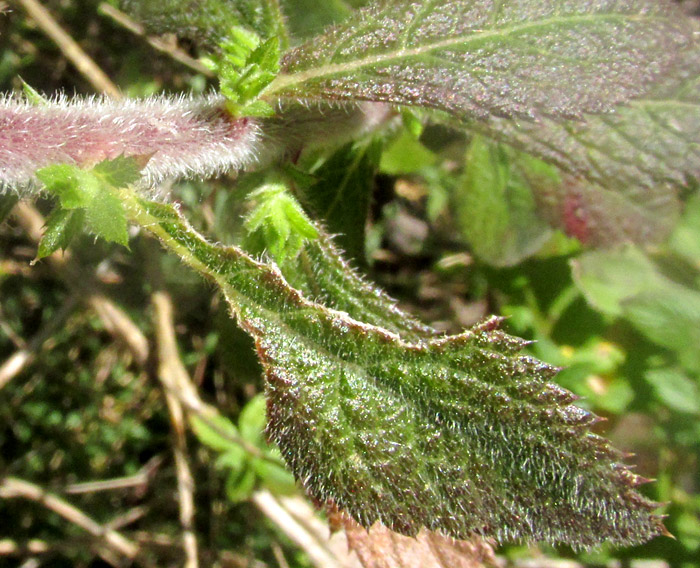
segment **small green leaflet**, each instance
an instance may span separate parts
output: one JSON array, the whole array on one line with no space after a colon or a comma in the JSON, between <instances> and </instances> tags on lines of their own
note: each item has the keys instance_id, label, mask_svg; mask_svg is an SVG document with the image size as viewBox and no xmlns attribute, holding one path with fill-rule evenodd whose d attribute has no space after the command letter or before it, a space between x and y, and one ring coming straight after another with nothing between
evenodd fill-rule
<instances>
[{"instance_id":1,"label":"small green leaflet","mask_svg":"<svg viewBox=\"0 0 700 568\"><path fill-rule=\"evenodd\" d=\"M79 234L85 223L85 211L81 209L64 209L57 206L52 212L47 219L45 229L38 247L37 256L38 259L44 258L52 254L58 250L66 250L77 234Z\"/></svg>"},{"instance_id":2,"label":"small green leaflet","mask_svg":"<svg viewBox=\"0 0 700 568\"><path fill-rule=\"evenodd\" d=\"M265 444L263 432L266 423L264 397L258 395L248 402L241 412L237 427L231 421L212 410L211 414L193 415L190 421L194 432L202 443L219 453L215 466L227 471L226 489L227 495L231 501L235 502L247 500L258 482L272 489L278 494L293 491L295 487L294 480L281 461L277 452Z\"/></svg>"},{"instance_id":3,"label":"small green leaflet","mask_svg":"<svg viewBox=\"0 0 700 568\"><path fill-rule=\"evenodd\" d=\"M245 244L246 248L255 252L268 254L278 265L283 265L289 261L294 261L307 241L314 239L318 236L317 230L295 199L289 193L286 186L280 183L270 183L254 191L248 198L256 204L244 221L248 233Z\"/></svg>"},{"instance_id":4,"label":"small green leaflet","mask_svg":"<svg viewBox=\"0 0 700 568\"><path fill-rule=\"evenodd\" d=\"M84 170L77 166L68 164L59 164L48 166L37 171L36 176L44 185L48 192L58 197L60 206L48 217L46 231L39 246L38 257L42 258L60 249L65 249L73 238L84 227L105 240L128 246L126 211L116 191L140 179L140 168L134 159L121 157L114 160L101 162L90 170Z\"/></svg>"},{"instance_id":5,"label":"small green leaflet","mask_svg":"<svg viewBox=\"0 0 700 568\"><path fill-rule=\"evenodd\" d=\"M445 111L461 119L509 115L530 116L579 117L582 113L606 111L642 92L676 61L679 51L692 41L692 30L687 17L665 0L605 0L598 2L578 2L574 0L543 0L534 2L475 0L401 0L378 3L362 10L343 24L289 52L282 58L282 72L265 91L266 96L315 100L367 100L425 107Z\"/></svg>"},{"instance_id":6,"label":"small green leaflet","mask_svg":"<svg viewBox=\"0 0 700 568\"><path fill-rule=\"evenodd\" d=\"M222 94L228 98L228 110L235 116L272 116L275 110L267 102L257 99L260 92L272 82L279 72L280 49L278 38L274 37L264 41L256 34L240 27L233 27L226 40L220 44L221 55L211 57L209 61L210 66L219 76Z\"/></svg>"},{"instance_id":7,"label":"small green leaflet","mask_svg":"<svg viewBox=\"0 0 700 568\"><path fill-rule=\"evenodd\" d=\"M308 300L288 284L276 268L256 261L237 248L216 246L202 239L171 206L140 201L135 220L159 236L166 246L220 287L240 325L255 339L258 354L266 372L268 432L296 477L319 503L333 503L367 528L378 520L396 532L414 536L422 526L463 540L477 533L500 541L539 540L585 547L604 543L634 545L666 532L659 517L652 513L656 506L633 489L644 481L621 464L622 455L588 429L597 418L572 404L576 397L550 382L557 370L519 352L526 342L499 331L496 318L457 336L443 337L408 333L404 335L359 321L345 313Z\"/></svg>"}]
</instances>

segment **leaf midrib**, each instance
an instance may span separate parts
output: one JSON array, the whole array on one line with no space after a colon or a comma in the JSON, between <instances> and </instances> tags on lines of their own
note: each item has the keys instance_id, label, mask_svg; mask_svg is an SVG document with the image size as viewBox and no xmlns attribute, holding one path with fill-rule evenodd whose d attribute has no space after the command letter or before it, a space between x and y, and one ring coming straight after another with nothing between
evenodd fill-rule
<instances>
[{"instance_id":1,"label":"leaf midrib","mask_svg":"<svg viewBox=\"0 0 700 568\"><path fill-rule=\"evenodd\" d=\"M467 45L480 43L491 38L505 36L539 28L545 28L554 25L567 25L587 23L630 21L669 21L665 17L634 14L614 13L616 14L590 14L562 17L553 17L535 21L529 21L523 24L489 30L476 30L468 35L462 35L435 42L410 49L401 48L387 53L382 53L343 63L328 63L296 73L289 74L281 73L261 93L262 97L269 96L302 83L339 74L348 74L363 68L400 61L407 58L416 57L438 50L447 49L451 47L462 46L466 52Z\"/></svg>"}]
</instances>

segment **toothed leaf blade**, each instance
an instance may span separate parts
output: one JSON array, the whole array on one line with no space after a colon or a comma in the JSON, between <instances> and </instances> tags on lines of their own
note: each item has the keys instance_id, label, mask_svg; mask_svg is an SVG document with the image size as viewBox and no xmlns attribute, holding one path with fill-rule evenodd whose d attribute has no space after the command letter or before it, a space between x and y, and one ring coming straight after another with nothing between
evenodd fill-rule
<instances>
[{"instance_id":1,"label":"toothed leaf blade","mask_svg":"<svg viewBox=\"0 0 700 568\"><path fill-rule=\"evenodd\" d=\"M79 209L75 210L70 210L57 207L49 216L46 221L46 225L38 247L37 256L40 259L48 256L60 249L65 250L84 226L84 211Z\"/></svg>"},{"instance_id":2,"label":"toothed leaf blade","mask_svg":"<svg viewBox=\"0 0 700 568\"><path fill-rule=\"evenodd\" d=\"M89 228L93 233L109 242L114 242L124 246L128 246L129 237L128 232L128 225L126 215L122 201L113 192L110 188L104 187L99 197L91 202L89 206L84 209L86 222Z\"/></svg>"},{"instance_id":3,"label":"toothed leaf blade","mask_svg":"<svg viewBox=\"0 0 700 568\"><path fill-rule=\"evenodd\" d=\"M656 0L604 0L596 3L554 0L535 2L492 2L488 0L402 0L372 4L338 27L287 53L282 62L283 73L269 86L268 95L312 99L380 101L438 109L464 119L494 115L547 116L579 116L585 112L602 112L639 94L675 61L678 52L693 37L685 17L668 2Z\"/></svg>"},{"instance_id":4,"label":"toothed leaf blade","mask_svg":"<svg viewBox=\"0 0 700 568\"><path fill-rule=\"evenodd\" d=\"M498 330L498 320L491 320L456 337L411 341L304 298L274 267L259 263L236 248L210 245L185 224L172 207L149 204L149 211L160 219L159 232L190 264L211 277L222 290L241 326L252 335L267 377L268 435L277 443L288 466L315 499L336 504L366 528L379 521L398 533L415 536L422 527L462 539L477 533L501 540L543 540L581 546L639 543L664 532L660 519L652 513L656 506L633 490L640 480L620 463L621 455L587 429L595 417L571 404L574 396L550 382L556 370L519 352L525 343Z\"/></svg>"}]
</instances>

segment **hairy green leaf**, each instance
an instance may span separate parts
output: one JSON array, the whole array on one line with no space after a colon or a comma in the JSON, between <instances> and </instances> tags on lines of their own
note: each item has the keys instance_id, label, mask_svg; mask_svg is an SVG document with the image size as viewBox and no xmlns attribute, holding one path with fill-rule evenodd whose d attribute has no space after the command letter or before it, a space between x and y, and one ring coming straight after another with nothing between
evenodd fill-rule
<instances>
[{"instance_id":1,"label":"hairy green leaf","mask_svg":"<svg viewBox=\"0 0 700 568\"><path fill-rule=\"evenodd\" d=\"M402 534L415 535L422 526L464 539L476 533L500 540L533 539L587 546L606 542L631 545L665 532L660 519L651 512L656 506L632 489L642 481L620 463L621 455L587 429L596 418L571 404L575 396L549 382L557 370L519 353L525 342L500 332L495 318L458 336L411 341L377 326L363 323L342 312L310 301L288 285L277 269L257 262L238 249L213 246L194 232L171 206L142 202L135 218L192 266L213 279L223 292L242 327L252 335L267 374L268 434L279 446L287 463L312 496L320 501L334 503L367 528L377 521Z\"/></svg>"},{"instance_id":2,"label":"hairy green leaf","mask_svg":"<svg viewBox=\"0 0 700 568\"><path fill-rule=\"evenodd\" d=\"M217 44L227 37L232 27L243 26L265 38L279 36L283 44L286 40L284 22L278 0L121 0L122 7L144 23L149 29L158 33L169 32L194 39L207 48L215 48Z\"/></svg>"},{"instance_id":3,"label":"hairy green leaf","mask_svg":"<svg viewBox=\"0 0 700 568\"><path fill-rule=\"evenodd\" d=\"M300 266L298 270L282 273L309 298L324 306L346 313L354 319L383 328L413 341L419 341L423 338L435 336L436 332L397 307L396 302L385 294L381 289L360 276L343 258L339 250L325 233L319 230L319 238L308 243L300 257Z\"/></svg>"},{"instance_id":4,"label":"hairy green leaf","mask_svg":"<svg viewBox=\"0 0 700 568\"><path fill-rule=\"evenodd\" d=\"M102 161L89 171L72 164L55 164L37 170L36 176L44 185L48 192L58 197L61 208L82 213L70 216L57 213L50 220L46 237L39 249L42 256L67 245L84 223L87 229L108 241L128 246L128 237L126 213L121 200L115 193L118 188L140 179L140 169L134 159L121 157L114 160Z\"/></svg>"},{"instance_id":5,"label":"hairy green leaf","mask_svg":"<svg viewBox=\"0 0 700 568\"><path fill-rule=\"evenodd\" d=\"M268 95L306 99L368 100L441 109L462 118L500 115L578 117L585 112L601 112L640 93L676 60L679 49L688 44L692 35L684 15L662 0L603 0L595 3L572 0L545 0L537 2L474 0L403 0L378 3L360 12L344 24L287 53L282 62L283 72L266 90Z\"/></svg>"},{"instance_id":6,"label":"hairy green leaf","mask_svg":"<svg viewBox=\"0 0 700 568\"><path fill-rule=\"evenodd\" d=\"M678 354L680 363L694 372L700 371L700 353L697 347L700 342L700 291L670 278L649 258L638 249L630 246L621 250L589 252L572 261L574 279L588 301L600 311L625 319L652 341Z\"/></svg>"},{"instance_id":7,"label":"hairy green leaf","mask_svg":"<svg viewBox=\"0 0 700 568\"><path fill-rule=\"evenodd\" d=\"M691 179L700 180L700 48L696 45L682 51L677 64L642 96L612 113L586 117L586 121L564 122L544 119L536 122L495 119L479 124L468 124L469 128L483 132L540 157L611 191L626 193L629 199L640 202L649 201L662 197L658 195L646 197L645 189L662 187L666 183L683 186ZM670 189L665 189L666 199L673 198Z\"/></svg>"},{"instance_id":8,"label":"hairy green leaf","mask_svg":"<svg viewBox=\"0 0 700 568\"><path fill-rule=\"evenodd\" d=\"M48 256L60 249L65 250L70 244L73 239L80 231L84 224L84 211L79 209L77 210L71 210L58 207L49 215L46 221L46 226L38 247L37 258L40 259Z\"/></svg>"},{"instance_id":9,"label":"hairy green leaf","mask_svg":"<svg viewBox=\"0 0 700 568\"><path fill-rule=\"evenodd\" d=\"M552 173L548 171L552 167L526 155L519 155L480 136L474 136L467 151L465 171L461 184L456 188L454 198L455 216L460 228L476 255L488 263L498 266L513 265L537 252L551 235L549 227L537 211L537 205L528 177L551 177Z\"/></svg>"}]
</instances>

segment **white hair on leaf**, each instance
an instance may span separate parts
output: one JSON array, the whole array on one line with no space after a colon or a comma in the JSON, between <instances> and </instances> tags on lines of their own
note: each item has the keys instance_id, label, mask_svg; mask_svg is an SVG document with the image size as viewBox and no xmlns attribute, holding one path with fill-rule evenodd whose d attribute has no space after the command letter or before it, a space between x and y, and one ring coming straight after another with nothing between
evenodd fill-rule
<instances>
[{"instance_id":1,"label":"white hair on leaf","mask_svg":"<svg viewBox=\"0 0 700 568\"><path fill-rule=\"evenodd\" d=\"M104 97L68 98L62 95L52 98L44 105L35 105L20 96L0 96L0 192L10 189L22 195L35 192L41 187L35 177L36 170L52 164L66 163L89 168L102 161L124 156L148 159L143 171L142 187L152 188L167 179L183 178L208 178L232 170L242 169L256 162L259 154L261 135L259 123L255 119L234 117L225 110L225 99L213 95L201 97L185 96L161 96L144 99L112 100Z\"/></svg>"}]
</instances>

